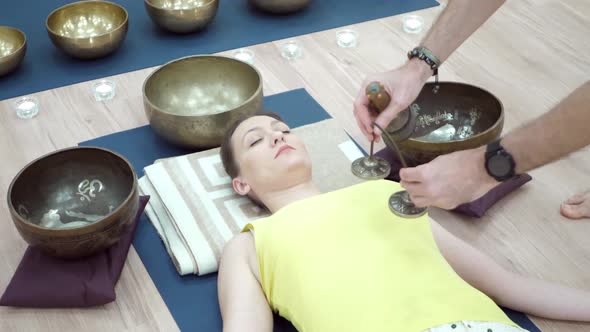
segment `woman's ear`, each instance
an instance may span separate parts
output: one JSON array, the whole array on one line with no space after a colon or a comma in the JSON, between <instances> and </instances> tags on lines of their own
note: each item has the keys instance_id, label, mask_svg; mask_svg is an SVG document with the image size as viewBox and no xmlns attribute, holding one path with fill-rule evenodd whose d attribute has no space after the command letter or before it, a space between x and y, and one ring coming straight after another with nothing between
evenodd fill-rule
<instances>
[{"instance_id":1,"label":"woman's ear","mask_svg":"<svg viewBox=\"0 0 590 332\"><path fill-rule=\"evenodd\" d=\"M240 195L244 196L248 194L251 190L251 188L247 182L240 176L238 176L233 179L232 180L232 185L235 191Z\"/></svg>"}]
</instances>

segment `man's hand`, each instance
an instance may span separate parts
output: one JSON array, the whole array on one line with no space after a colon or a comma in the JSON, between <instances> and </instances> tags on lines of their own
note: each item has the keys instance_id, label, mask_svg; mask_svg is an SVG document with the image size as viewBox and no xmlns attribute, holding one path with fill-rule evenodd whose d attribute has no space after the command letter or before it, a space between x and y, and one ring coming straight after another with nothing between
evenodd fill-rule
<instances>
[{"instance_id":1,"label":"man's hand","mask_svg":"<svg viewBox=\"0 0 590 332\"><path fill-rule=\"evenodd\" d=\"M485 147L475 149L460 151L438 157L429 163L413 168L405 168L400 171L401 184L408 192L415 205L420 207L433 206L450 210L461 204L472 201L482 196L494 187L500 183L488 175L484 165Z\"/></svg>"},{"instance_id":2,"label":"man's hand","mask_svg":"<svg viewBox=\"0 0 590 332\"><path fill-rule=\"evenodd\" d=\"M432 74L432 70L425 62L418 59L414 59L409 61L404 65L397 69L389 72L379 73L367 76L362 84L359 92L354 104L354 114L360 129L370 142L373 140L379 141L380 136L380 132L376 127L374 131L372 124L375 120L382 128L386 128L389 124L401 111L406 110L409 105L415 100L425 83ZM365 92L367 85L375 81L383 83L385 90L391 97L391 101L388 107L384 111L379 114L372 114L368 109L369 101Z\"/></svg>"}]
</instances>

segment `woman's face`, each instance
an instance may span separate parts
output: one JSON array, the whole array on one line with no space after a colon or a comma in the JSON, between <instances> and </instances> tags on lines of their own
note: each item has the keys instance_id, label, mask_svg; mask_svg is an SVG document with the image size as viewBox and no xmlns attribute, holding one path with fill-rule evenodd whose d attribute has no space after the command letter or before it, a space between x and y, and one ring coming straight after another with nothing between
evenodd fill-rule
<instances>
[{"instance_id":1,"label":"woman's face","mask_svg":"<svg viewBox=\"0 0 590 332\"><path fill-rule=\"evenodd\" d=\"M239 174L233 182L234 188L239 194L245 195L253 192L258 198L262 194L286 189L298 184L311 180L311 161L304 144L298 137L290 133L290 128L284 123L269 116L254 116L241 123L234 132L231 138L231 145L233 149L235 159L239 168Z\"/></svg>"}]
</instances>

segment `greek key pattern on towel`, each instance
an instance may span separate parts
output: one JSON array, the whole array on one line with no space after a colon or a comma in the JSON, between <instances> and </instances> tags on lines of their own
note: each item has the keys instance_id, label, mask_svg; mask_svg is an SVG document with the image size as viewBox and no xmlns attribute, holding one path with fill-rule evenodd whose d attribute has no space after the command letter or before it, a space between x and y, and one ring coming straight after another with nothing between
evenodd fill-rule
<instances>
[{"instance_id":1,"label":"greek key pattern on towel","mask_svg":"<svg viewBox=\"0 0 590 332\"><path fill-rule=\"evenodd\" d=\"M219 153L219 148L209 150L159 161L145 168L145 176L139 180L141 192L152 197L146 208L146 214L158 232L179 273L203 275L217 271L219 261L224 245L250 221L268 215L267 211L259 207L248 198L236 194L233 190L230 177L224 171ZM314 165L313 178L322 191L329 191L360 182L350 171L351 158L356 158L363 155L333 118L294 129L293 133L299 136L304 142Z\"/></svg>"}]
</instances>

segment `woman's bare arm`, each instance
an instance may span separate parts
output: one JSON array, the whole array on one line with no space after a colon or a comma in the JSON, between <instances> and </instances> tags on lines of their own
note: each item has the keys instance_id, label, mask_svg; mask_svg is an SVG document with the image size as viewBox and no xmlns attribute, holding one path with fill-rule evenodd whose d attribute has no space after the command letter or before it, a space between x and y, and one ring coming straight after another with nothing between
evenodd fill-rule
<instances>
[{"instance_id":1,"label":"woman's bare arm","mask_svg":"<svg viewBox=\"0 0 590 332\"><path fill-rule=\"evenodd\" d=\"M224 249L219 267L218 280L218 293L224 332L237 331L272 331L273 323L272 313L255 273L252 268L258 269L253 236L249 233L241 233L228 242Z\"/></svg>"},{"instance_id":2,"label":"woman's bare arm","mask_svg":"<svg viewBox=\"0 0 590 332\"><path fill-rule=\"evenodd\" d=\"M489 257L485 255L475 248L450 233L437 223L431 220L433 235L441 253L461 278L493 299L497 304L533 315L553 319L579 321L590 321L590 292L521 276L503 268Z\"/></svg>"}]
</instances>

